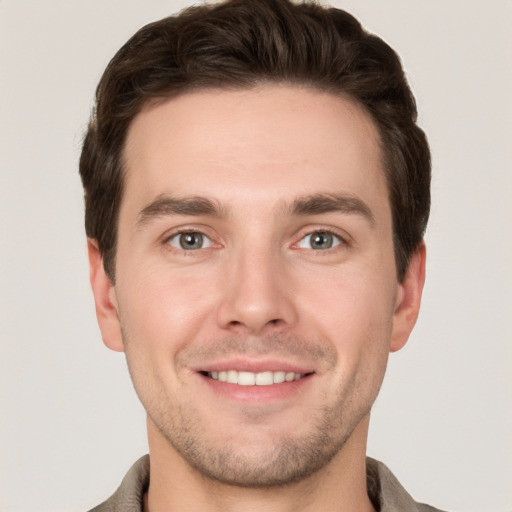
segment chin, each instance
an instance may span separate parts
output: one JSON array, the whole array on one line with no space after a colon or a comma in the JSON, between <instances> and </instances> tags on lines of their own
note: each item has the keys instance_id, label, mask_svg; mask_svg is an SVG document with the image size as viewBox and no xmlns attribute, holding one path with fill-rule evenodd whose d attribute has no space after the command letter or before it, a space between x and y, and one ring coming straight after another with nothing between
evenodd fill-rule
<instances>
[{"instance_id":1,"label":"chin","mask_svg":"<svg viewBox=\"0 0 512 512\"><path fill-rule=\"evenodd\" d=\"M286 486L306 479L326 467L344 448L361 419L367 416L366 411L355 416L353 421L345 423L341 420L338 409L310 415L310 425L299 433L294 429L288 428L286 433L273 431L266 425L247 427L247 434L237 439L232 432L229 438L217 437L213 442L210 432L205 431L205 422L194 421L181 415L174 415L166 421L155 423L166 444L190 467L208 479L232 486L248 488L265 488Z\"/></svg>"}]
</instances>

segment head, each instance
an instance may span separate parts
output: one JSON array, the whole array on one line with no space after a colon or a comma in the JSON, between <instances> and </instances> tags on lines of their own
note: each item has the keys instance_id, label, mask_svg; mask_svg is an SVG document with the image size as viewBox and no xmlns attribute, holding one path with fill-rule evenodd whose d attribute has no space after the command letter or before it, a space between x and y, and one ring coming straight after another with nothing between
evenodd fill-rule
<instances>
[{"instance_id":1,"label":"head","mask_svg":"<svg viewBox=\"0 0 512 512\"><path fill-rule=\"evenodd\" d=\"M166 452L185 473L192 468L220 482L244 486L276 486L300 480L325 468L331 461L352 460L364 450L369 413L383 377L389 352L403 347L417 317L424 274L423 236L429 205L429 152L423 133L415 124L416 109L396 54L382 41L365 33L349 14L311 4L294 5L285 0L236 0L222 4L194 8L141 29L115 56L98 86L96 111L85 140L80 167L86 193L86 226L90 242L91 278L103 340L112 349L125 351L133 383L148 413L150 452Z\"/></svg>"},{"instance_id":2,"label":"head","mask_svg":"<svg viewBox=\"0 0 512 512\"><path fill-rule=\"evenodd\" d=\"M221 4L189 8L178 16L169 17L143 27L122 47L109 64L97 88L95 109L85 137L80 163L80 173L85 191L87 237L97 240L107 273L114 283L119 208L123 197L124 175L123 152L128 130L134 118L147 103L168 99L189 91L209 89L241 90L263 84L301 84L322 91L349 98L364 108L378 128L384 169L392 212L397 278L402 281L411 256L421 243L429 215L430 201L430 153L424 133L416 124L417 113L414 98L408 86L398 56L386 43L376 36L365 32L357 20L347 13L337 9L326 9L314 4L294 4L287 1L259 0L231 1Z\"/></svg>"}]
</instances>

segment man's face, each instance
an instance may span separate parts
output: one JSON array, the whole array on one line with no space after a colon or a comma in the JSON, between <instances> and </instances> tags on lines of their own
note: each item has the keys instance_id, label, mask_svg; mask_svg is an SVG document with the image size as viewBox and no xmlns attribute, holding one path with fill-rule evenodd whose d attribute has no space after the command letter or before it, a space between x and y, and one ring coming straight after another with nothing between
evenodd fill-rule
<instances>
[{"instance_id":1,"label":"man's face","mask_svg":"<svg viewBox=\"0 0 512 512\"><path fill-rule=\"evenodd\" d=\"M105 342L112 348L125 351L133 383L148 413L150 443L163 444L172 456L212 478L240 485L272 485L298 480L327 465L353 437L364 443L369 412L382 381L389 351L403 346L414 321L416 310L405 315L408 280L397 284L393 247L391 215L376 129L362 108L341 97L295 87L275 86L241 91L211 91L190 93L146 108L133 121L125 147L126 183L119 218L115 289L109 286L108 278L98 270L112 308L105 314L98 312Z\"/></svg>"}]
</instances>

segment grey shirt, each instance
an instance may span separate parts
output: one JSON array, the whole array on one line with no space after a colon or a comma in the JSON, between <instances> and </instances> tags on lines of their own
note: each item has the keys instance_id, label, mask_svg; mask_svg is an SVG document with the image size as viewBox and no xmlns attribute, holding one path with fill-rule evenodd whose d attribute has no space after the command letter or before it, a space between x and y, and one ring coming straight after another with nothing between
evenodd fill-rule
<instances>
[{"instance_id":1,"label":"grey shirt","mask_svg":"<svg viewBox=\"0 0 512 512\"><path fill-rule=\"evenodd\" d=\"M381 512L443 512L428 505L416 503L385 465L371 458L367 458L367 484L368 494L376 509ZM149 456L147 455L137 461L131 468L114 494L102 504L94 508L89 512L143 512L143 496L149 486Z\"/></svg>"}]
</instances>

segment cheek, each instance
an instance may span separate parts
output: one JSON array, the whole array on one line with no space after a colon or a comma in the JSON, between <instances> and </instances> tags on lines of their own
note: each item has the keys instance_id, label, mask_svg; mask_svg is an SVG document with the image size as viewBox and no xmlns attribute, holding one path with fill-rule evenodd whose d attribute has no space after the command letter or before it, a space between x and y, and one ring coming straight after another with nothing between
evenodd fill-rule
<instances>
[{"instance_id":1,"label":"cheek","mask_svg":"<svg viewBox=\"0 0 512 512\"><path fill-rule=\"evenodd\" d=\"M176 367L176 356L190 340L199 337L202 326L200 287L192 280L185 277L169 277L160 272L140 273L132 279L119 279L118 282L125 285L120 292L119 311L128 368L138 396L147 409L153 411L158 409L157 403L174 403L170 391L180 387L183 377Z\"/></svg>"},{"instance_id":2,"label":"cheek","mask_svg":"<svg viewBox=\"0 0 512 512\"><path fill-rule=\"evenodd\" d=\"M340 271L327 276L311 275L299 295L304 315L321 330L325 331L324 334L335 343L347 348L351 346L355 349L363 349L365 345L378 343L389 342L391 332L394 304L395 289L392 282L385 282L376 272L370 273Z\"/></svg>"},{"instance_id":3,"label":"cheek","mask_svg":"<svg viewBox=\"0 0 512 512\"><path fill-rule=\"evenodd\" d=\"M157 351L156 358L163 352L168 352L170 356L177 351L189 340L197 337L205 326L213 297L210 292L212 288L211 283L192 272L173 272L153 269L145 272L140 272L131 279L126 278L118 280L126 285L120 292L121 299L119 306L123 330L133 343L142 345L141 349Z\"/></svg>"},{"instance_id":4,"label":"cheek","mask_svg":"<svg viewBox=\"0 0 512 512\"><path fill-rule=\"evenodd\" d=\"M362 276L359 272L341 272L335 276L331 275L329 280L320 281L319 276L314 281L318 286L308 286L303 295L303 316L306 320L309 332L315 332L332 344L338 356L338 363L335 369L337 385L345 392L339 394L344 400L350 395L358 395L362 403L372 403L381 385L387 363L391 339L394 297L394 290L392 282L384 283L382 277L375 273Z\"/></svg>"}]
</instances>

